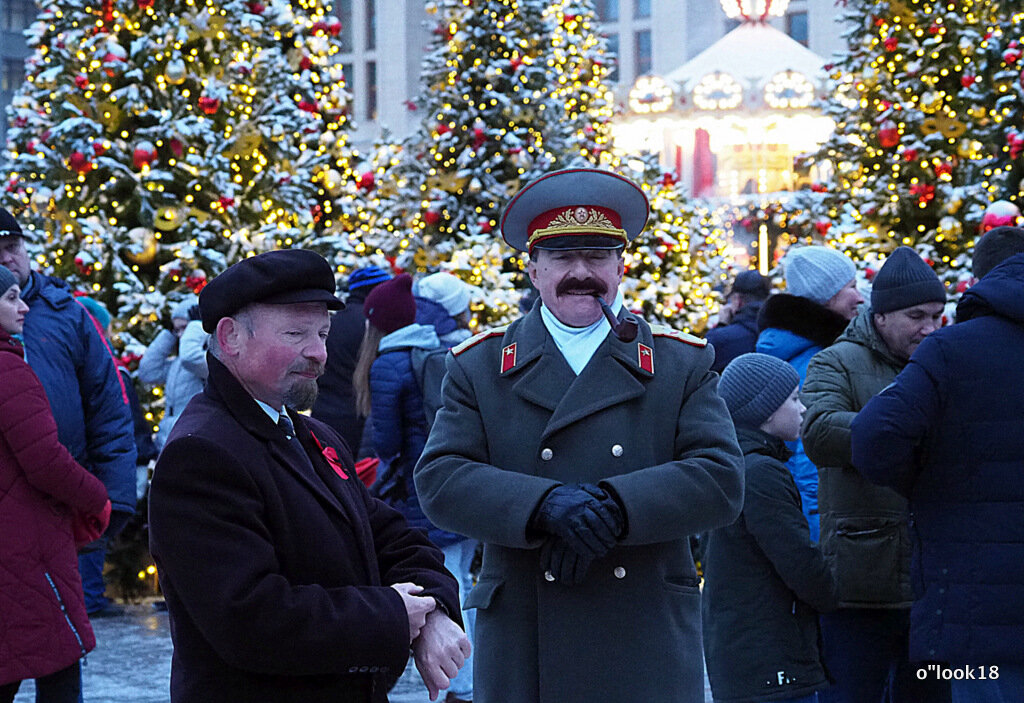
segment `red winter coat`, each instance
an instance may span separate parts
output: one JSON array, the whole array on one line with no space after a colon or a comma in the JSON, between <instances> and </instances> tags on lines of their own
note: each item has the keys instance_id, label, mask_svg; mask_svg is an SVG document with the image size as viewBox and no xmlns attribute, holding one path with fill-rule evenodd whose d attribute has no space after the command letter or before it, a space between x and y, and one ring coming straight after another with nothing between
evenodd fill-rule
<instances>
[{"instance_id":1,"label":"red winter coat","mask_svg":"<svg viewBox=\"0 0 1024 703\"><path fill-rule=\"evenodd\" d=\"M95 647L95 638L86 614L71 525L72 509L94 514L102 511L108 496L102 483L78 464L58 441L56 425L42 385L23 358L22 348L0 329L0 684L48 675L69 666Z\"/></svg>"}]
</instances>

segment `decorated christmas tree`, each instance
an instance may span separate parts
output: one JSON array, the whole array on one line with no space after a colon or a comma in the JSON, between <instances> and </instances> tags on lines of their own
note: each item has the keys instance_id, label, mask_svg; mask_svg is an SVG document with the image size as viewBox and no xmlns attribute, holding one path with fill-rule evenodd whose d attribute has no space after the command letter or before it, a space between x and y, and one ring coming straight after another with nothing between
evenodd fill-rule
<instances>
[{"instance_id":1,"label":"decorated christmas tree","mask_svg":"<svg viewBox=\"0 0 1024 703\"><path fill-rule=\"evenodd\" d=\"M970 250L978 233L1009 213L990 203L1017 195L1018 183L1010 183L1016 159L1024 145L1024 137L1016 147L1013 135L1020 129L1020 19L1011 3L986 0L943 3L926 0L850 0L845 11L849 51L831 67L831 97L823 106L836 123L836 132L808 162L832 166L832 178L789 202L781 219L791 238L824 237L872 267L897 245L914 245L955 293L969 275Z\"/></svg>"},{"instance_id":2,"label":"decorated christmas tree","mask_svg":"<svg viewBox=\"0 0 1024 703\"><path fill-rule=\"evenodd\" d=\"M97 3L42 1L40 18L31 27L28 79L9 108L8 177L3 199L33 236L38 264L104 301L124 326L145 342L153 332L152 323L166 314L171 300L202 288L207 279L244 256L280 246L310 245L313 235L340 231L351 221L355 202L345 194L355 189L346 142L347 96L337 55L340 23L316 0L293 4L280 0L209 0L156 3L151 0L107 0ZM317 246L331 248L332 238L318 238Z\"/></svg>"}]
</instances>

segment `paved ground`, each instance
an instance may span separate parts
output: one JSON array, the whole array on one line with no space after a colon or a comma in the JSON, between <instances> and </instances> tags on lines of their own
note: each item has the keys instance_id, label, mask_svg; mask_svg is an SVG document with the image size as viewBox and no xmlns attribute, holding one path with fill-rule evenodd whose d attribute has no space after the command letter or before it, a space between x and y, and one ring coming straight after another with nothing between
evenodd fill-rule
<instances>
[{"instance_id":1,"label":"paved ground","mask_svg":"<svg viewBox=\"0 0 1024 703\"><path fill-rule=\"evenodd\" d=\"M169 703L169 686L170 662L172 649L167 614L153 610L151 604L129 606L129 613L126 617L94 619L93 626L97 639L97 648L88 655L86 664L83 669L85 703ZM429 699L418 674L411 664L389 696L391 703L428 703ZM34 703L34 685L29 681L24 683L15 699L15 703ZM712 699L707 691L705 700L710 703Z\"/></svg>"}]
</instances>

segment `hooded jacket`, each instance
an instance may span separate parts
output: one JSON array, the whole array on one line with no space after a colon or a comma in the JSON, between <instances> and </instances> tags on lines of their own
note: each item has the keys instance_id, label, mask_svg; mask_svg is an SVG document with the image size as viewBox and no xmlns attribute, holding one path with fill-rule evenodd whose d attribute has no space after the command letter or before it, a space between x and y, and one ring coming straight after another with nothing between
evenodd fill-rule
<instances>
[{"instance_id":1,"label":"hooded jacket","mask_svg":"<svg viewBox=\"0 0 1024 703\"><path fill-rule=\"evenodd\" d=\"M809 364L801 398L807 409L804 418L802 439L807 455L818 467L819 485L818 490L822 548L836 578L841 607L868 608L909 608L913 599L909 579L910 546L907 531L908 508L906 499L892 489L872 484L853 468L850 455L850 426L856 415L870 399L888 385L908 363L890 351L874 326L872 313L866 309L852 321L836 343L815 355Z\"/></svg>"},{"instance_id":2,"label":"hooded jacket","mask_svg":"<svg viewBox=\"0 0 1024 703\"><path fill-rule=\"evenodd\" d=\"M23 359L21 347L0 329L0 376L3 380L0 404L0 595L0 685L48 675L68 667L95 647L95 638L86 613L71 524L73 510L94 514L103 510L107 497L102 483L78 464L58 440L58 432L43 388L36 375Z\"/></svg>"},{"instance_id":3,"label":"hooded jacket","mask_svg":"<svg viewBox=\"0 0 1024 703\"><path fill-rule=\"evenodd\" d=\"M742 354L754 351L758 336L757 320L764 301L753 301L744 305L736 314L731 323L719 326L707 332L705 336L708 341L715 348L715 361L710 370L721 373L731 360Z\"/></svg>"},{"instance_id":4,"label":"hooded jacket","mask_svg":"<svg viewBox=\"0 0 1024 703\"><path fill-rule=\"evenodd\" d=\"M203 330L201 322L197 320L189 323L178 340L170 330L162 329L139 361L138 378L144 383L154 385L163 383L165 390L164 416L160 422L156 440L158 450L164 446L173 426L193 396L202 391L208 373L206 358L209 335Z\"/></svg>"},{"instance_id":5,"label":"hooded jacket","mask_svg":"<svg viewBox=\"0 0 1024 703\"><path fill-rule=\"evenodd\" d=\"M114 511L133 514L136 504L136 454L133 425L129 401L114 363L111 351L84 307L74 300L65 282L33 271L22 297L29 307L24 327L25 358L42 383L57 426L59 439L76 461L101 480L107 490Z\"/></svg>"},{"instance_id":6,"label":"hooded jacket","mask_svg":"<svg viewBox=\"0 0 1024 703\"><path fill-rule=\"evenodd\" d=\"M790 363L800 375L802 387L810 359L817 353L834 342L847 326L846 318L807 298L786 294L779 294L768 297L758 317L759 334L755 351L774 356ZM819 541L818 500L818 470L805 453L802 441L786 443L793 454L788 464L801 495L804 513L807 517L812 540Z\"/></svg>"},{"instance_id":7,"label":"hooded jacket","mask_svg":"<svg viewBox=\"0 0 1024 703\"><path fill-rule=\"evenodd\" d=\"M1016 255L998 266L964 294L957 308L957 324L933 332L918 346L904 370L855 417L852 426L852 464L872 482L893 487L910 500L911 578L916 599L911 609L910 660L939 660L954 665L1024 664L1024 530L1021 518L1024 512L1024 406L1020 392L1024 385L1021 351L1024 347L1024 255Z\"/></svg>"}]
</instances>

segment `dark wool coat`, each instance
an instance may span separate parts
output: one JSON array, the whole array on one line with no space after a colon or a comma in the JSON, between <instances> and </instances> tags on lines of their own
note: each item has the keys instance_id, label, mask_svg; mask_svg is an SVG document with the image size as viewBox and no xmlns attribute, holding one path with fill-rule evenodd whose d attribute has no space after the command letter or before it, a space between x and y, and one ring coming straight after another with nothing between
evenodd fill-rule
<instances>
[{"instance_id":1,"label":"dark wool coat","mask_svg":"<svg viewBox=\"0 0 1024 703\"><path fill-rule=\"evenodd\" d=\"M705 337L715 350L715 357L712 370L721 374L727 364L739 355L755 351L755 347L758 336L757 320L762 304L761 300L745 304L736 314L729 324L716 327L708 331Z\"/></svg>"},{"instance_id":2,"label":"dark wool coat","mask_svg":"<svg viewBox=\"0 0 1024 703\"><path fill-rule=\"evenodd\" d=\"M735 522L710 533L706 551L703 611L705 658L715 702L745 703L796 698L826 687L827 683L818 646L818 613L835 608L835 592L831 575L819 550L812 544L794 480L784 464L790 453L782 441L756 429L736 428L740 445L745 455L745 483L743 512Z\"/></svg>"},{"instance_id":3,"label":"dark wool coat","mask_svg":"<svg viewBox=\"0 0 1024 703\"><path fill-rule=\"evenodd\" d=\"M873 485L852 467L850 452L850 426L856 414L902 370L907 362L892 354L874 327L872 314L867 309L855 318L835 344L815 355L809 365L800 400L806 405L802 437L807 456L818 466L819 486L818 491L821 532L820 543L835 576L841 607L868 608L909 608L913 599L909 577L910 545L907 530L908 508L906 499L890 488Z\"/></svg>"},{"instance_id":4,"label":"dark wool coat","mask_svg":"<svg viewBox=\"0 0 1024 703\"><path fill-rule=\"evenodd\" d=\"M175 427L155 469L150 496L150 543L168 605L174 646L170 697L175 703L242 702L321 703L386 701L386 685L402 674L409 652L409 625L401 596L388 584L417 582L461 623L457 583L443 567L443 555L395 511L370 496L355 474L351 457L341 438L325 424L290 412L301 447L286 437L224 366L211 356L208 387L193 399ZM340 466L336 472L325 459L329 454Z\"/></svg>"},{"instance_id":5,"label":"dark wool coat","mask_svg":"<svg viewBox=\"0 0 1024 703\"><path fill-rule=\"evenodd\" d=\"M366 286L350 292L345 302L345 308L333 314L327 341L328 359L325 372L318 380L319 392L311 413L313 417L329 425L342 436L353 456L358 456L366 419L356 412L352 379L365 329L364 300L373 287Z\"/></svg>"},{"instance_id":6,"label":"dark wool coat","mask_svg":"<svg viewBox=\"0 0 1024 703\"><path fill-rule=\"evenodd\" d=\"M29 308L24 327L26 359L44 387L58 430L59 439L77 461L103 482L115 511L132 514L136 505L136 452L129 400L115 367L111 351L84 307L74 300L64 281L32 272L30 285L22 296Z\"/></svg>"},{"instance_id":7,"label":"dark wool coat","mask_svg":"<svg viewBox=\"0 0 1024 703\"><path fill-rule=\"evenodd\" d=\"M786 294L779 294L768 297L757 319L760 332L755 351L775 356L787 362L796 369L803 384L810 359L824 348L830 346L846 327L848 321L840 315L807 298ZM808 521L812 539L817 542L819 538L818 476L816 467L807 456L801 439L787 444L793 454L788 463L801 495L803 509Z\"/></svg>"},{"instance_id":8,"label":"dark wool coat","mask_svg":"<svg viewBox=\"0 0 1024 703\"><path fill-rule=\"evenodd\" d=\"M100 513L108 497L102 483L74 461L57 436L57 431L42 384L21 357L21 347L0 329L0 539L0 685L51 674L69 666L95 647L95 639L86 614L71 525L73 511Z\"/></svg>"},{"instance_id":9,"label":"dark wool coat","mask_svg":"<svg viewBox=\"0 0 1024 703\"><path fill-rule=\"evenodd\" d=\"M935 331L919 345L906 367L890 385L870 401L852 423L852 463L871 481L894 487L910 500L912 553L911 577L916 599L911 609L910 660L941 660L954 665L1024 665L1024 427L1024 364L1020 363L1024 340L1024 255L1016 255L998 266L965 293L957 309L957 324Z\"/></svg>"},{"instance_id":10,"label":"dark wool coat","mask_svg":"<svg viewBox=\"0 0 1024 703\"><path fill-rule=\"evenodd\" d=\"M717 392L717 375L709 371L713 353L702 341L661 327L657 334L642 320L637 340L627 344L609 335L576 377L543 324L539 305L509 328L469 339L448 357L443 402L414 475L423 508L435 525L485 542L482 570L466 606L477 608L474 695L476 703L620 703L640 701L703 702L698 580L687 537L735 520L742 501L742 460L728 412ZM539 555L540 540L527 532L527 523L545 494L556 485L600 481L625 505L627 531L617 547L591 564L583 584L574 586L546 581Z\"/></svg>"}]
</instances>

